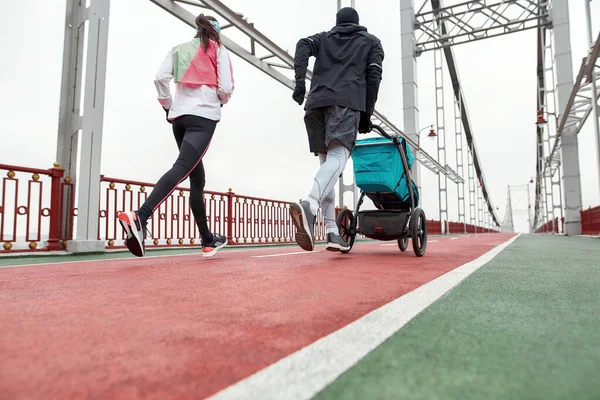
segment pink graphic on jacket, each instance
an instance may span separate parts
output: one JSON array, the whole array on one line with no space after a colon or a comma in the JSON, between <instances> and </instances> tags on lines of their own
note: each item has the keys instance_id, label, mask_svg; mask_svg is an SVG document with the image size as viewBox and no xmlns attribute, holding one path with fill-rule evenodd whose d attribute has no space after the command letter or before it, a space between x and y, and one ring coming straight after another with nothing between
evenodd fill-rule
<instances>
[{"instance_id":1,"label":"pink graphic on jacket","mask_svg":"<svg viewBox=\"0 0 600 400\"><path fill-rule=\"evenodd\" d=\"M221 116L221 107L228 102L234 89L233 69L226 48L211 40L206 49L199 38L195 38L189 41L176 46L169 51L154 80L158 93L158 99L163 108L170 110L167 117L171 120L185 114L195 115L219 121ZM176 85L175 99L171 96L169 82L174 78Z\"/></svg>"}]
</instances>

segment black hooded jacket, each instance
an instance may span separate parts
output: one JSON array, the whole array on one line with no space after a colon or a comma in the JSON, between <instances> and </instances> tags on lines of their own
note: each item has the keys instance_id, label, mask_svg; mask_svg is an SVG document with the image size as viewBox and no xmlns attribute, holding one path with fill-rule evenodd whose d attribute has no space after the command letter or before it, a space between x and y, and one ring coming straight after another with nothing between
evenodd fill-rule
<instances>
[{"instance_id":1,"label":"black hooded jacket","mask_svg":"<svg viewBox=\"0 0 600 400\"><path fill-rule=\"evenodd\" d=\"M304 38L298 41L294 60L295 80L302 85L305 81L309 58L313 55L316 59L309 94L306 102L305 109L311 109L328 106L343 106L372 115L382 77L382 65L384 57L384 52L379 39L375 36L367 32L366 28L357 24L347 23L335 26L332 30Z\"/></svg>"}]
</instances>

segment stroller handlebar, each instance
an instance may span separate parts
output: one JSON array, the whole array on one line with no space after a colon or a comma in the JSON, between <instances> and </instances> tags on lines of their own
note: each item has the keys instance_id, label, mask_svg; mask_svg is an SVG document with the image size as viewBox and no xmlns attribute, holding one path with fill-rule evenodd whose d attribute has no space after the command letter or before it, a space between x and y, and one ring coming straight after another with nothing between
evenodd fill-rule
<instances>
[{"instance_id":1,"label":"stroller handlebar","mask_svg":"<svg viewBox=\"0 0 600 400\"><path fill-rule=\"evenodd\" d=\"M393 140L395 137L390 136L381 126L377 125L373 125L372 128L377 131L382 136L390 140Z\"/></svg>"}]
</instances>

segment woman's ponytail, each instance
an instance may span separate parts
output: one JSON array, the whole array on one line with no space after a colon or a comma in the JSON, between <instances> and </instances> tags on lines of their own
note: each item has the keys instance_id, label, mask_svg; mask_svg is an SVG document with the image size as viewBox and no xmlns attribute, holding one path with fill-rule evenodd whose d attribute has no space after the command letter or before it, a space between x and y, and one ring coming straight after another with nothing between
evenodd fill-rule
<instances>
[{"instance_id":1,"label":"woman's ponytail","mask_svg":"<svg viewBox=\"0 0 600 400\"><path fill-rule=\"evenodd\" d=\"M205 49L205 52L208 47L210 39L214 41L220 46L221 45L220 36L220 30L218 22L214 17L210 16L205 16L204 14L200 14L195 21L197 27L197 31L196 38L200 38Z\"/></svg>"}]
</instances>

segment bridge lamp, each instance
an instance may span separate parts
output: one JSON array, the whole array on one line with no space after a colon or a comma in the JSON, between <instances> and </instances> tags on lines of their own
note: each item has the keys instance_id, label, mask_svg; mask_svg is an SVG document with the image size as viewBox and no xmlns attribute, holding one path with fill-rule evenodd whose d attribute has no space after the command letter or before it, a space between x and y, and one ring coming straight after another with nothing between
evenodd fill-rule
<instances>
[{"instance_id":1,"label":"bridge lamp","mask_svg":"<svg viewBox=\"0 0 600 400\"><path fill-rule=\"evenodd\" d=\"M430 125L429 132L427 136L429 138L432 140L436 138L437 136L437 135L433 127L433 125ZM417 135L418 139L418 146L419 150L421 149L420 144L420 134L428 127L421 129Z\"/></svg>"},{"instance_id":2,"label":"bridge lamp","mask_svg":"<svg viewBox=\"0 0 600 400\"><path fill-rule=\"evenodd\" d=\"M434 129L433 130L433 125L432 125L428 134L428 138L430 138L432 140L436 138L437 136L437 135Z\"/></svg>"},{"instance_id":3,"label":"bridge lamp","mask_svg":"<svg viewBox=\"0 0 600 400\"><path fill-rule=\"evenodd\" d=\"M539 125L543 125L547 123L543 116L543 111L541 110L537 110L537 117L536 124Z\"/></svg>"},{"instance_id":4,"label":"bridge lamp","mask_svg":"<svg viewBox=\"0 0 600 400\"><path fill-rule=\"evenodd\" d=\"M544 126L548 123L546 119L545 119L543 115L545 113L541 110L537 110L537 114L536 125L540 126ZM554 116L557 127L558 125L558 117L556 113L550 112L546 112L547 115L551 115Z\"/></svg>"}]
</instances>

